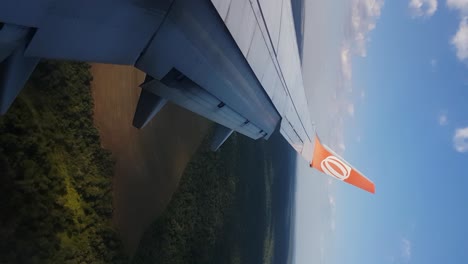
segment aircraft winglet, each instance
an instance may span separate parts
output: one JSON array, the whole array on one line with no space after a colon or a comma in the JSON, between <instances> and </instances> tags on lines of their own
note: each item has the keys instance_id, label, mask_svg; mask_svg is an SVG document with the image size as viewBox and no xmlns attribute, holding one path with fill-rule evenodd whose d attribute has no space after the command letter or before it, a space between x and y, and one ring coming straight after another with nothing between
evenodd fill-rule
<instances>
[{"instance_id":1,"label":"aircraft winglet","mask_svg":"<svg viewBox=\"0 0 468 264\"><path fill-rule=\"evenodd\" d=\"M342 158L331 150L331 149L321 143L317 135L315 138L315 147L312 162L311 160L310 166L324 173L337 179L348 183L374 194L375 192L375 188L374 183L364 176L364 175L354 168Z\"/></svg>"}]
</instances>

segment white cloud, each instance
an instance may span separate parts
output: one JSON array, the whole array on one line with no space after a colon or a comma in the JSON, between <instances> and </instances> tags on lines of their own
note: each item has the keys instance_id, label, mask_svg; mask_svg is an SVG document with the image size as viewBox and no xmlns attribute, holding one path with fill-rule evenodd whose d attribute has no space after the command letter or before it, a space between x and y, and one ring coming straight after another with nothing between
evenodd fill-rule
<instances>
[{"instance_id":1,"label":"white cloud","mask_svg":"<svg viewBox=\"0 0 468 264\"><path fill-rule=\"evenodd\" d=\"M338 146L342 154L346 149L346 147L344 143L339 143Z\"/></svg>"},{"instance_id":2,"label":"white cloud","mask_svg":"<svg viewBox=\"0 0 468 264\"><path fill-rule=\"evenodd\" d=\"M468 127L464 127L466 128L462 128L456 129L455 134L453 138L454 147L456 151L461 152L461 153L468 152Z\"/></svg>"},{"instance_id":3,"label":"white cloud","mask_svg":"<svg viewBox=\"0 0 468 264\"><path fill-rule=\"evenodd\" d=\"M440 113L438 117L438 121L439 125L444 126L448 124L448 117L446 112L442 112L444 113Z\"/></svg>"},{"instance_id":4,"label":"white cloud","mask_svg":"<svg viewBox=\"0 0 468 264\"><path fill-rule=\"evenodd\" d=\"M447 0L447 6L450 8L458 10L465 14L466 13L468 12L468 0Z\"/></svg>"},{"instance_id":5,"label":"white cloud","mask_svg":"<svg viewBox=\"0 0 468 264\"><path fill-rule=\"evenodd\" d=\"M420 17L424 16L425 17L429 17L433 15L436 11L438 5L437 0L410 0L408 6L414 18L415 17Z\"/></svg>"},{"instance_id":6,"label":"white cloud","mask_svg":"<svg viewBox=\"0 0 468 264\"><path fill-rule=\"evenodd\" d=\"M344 133L345 129L344 116L345 112L341 112L343 110L340 110L340 112L337 117L333 119L332 124L330 130L330 137L328 146L332 147L332 149L334 149L338 155L343 155L346 148L345 143ZM342 105L340 104L339 108L344 109Z\"/></svg>"},{"instance_id":7,"label":"white cloud","mask_svg":"<svg viewBox=\"0 0 468 264\"><path fill-rule=\"evenodd\" d=\"M350 51L348 47L343 47L341 50L341 54L340 54L342 73L345 80L350 80L352 76L352 68L351 64Z\"/></svg>"},{"instance_id":8,"label":"white cloud","mask_svg":"<svg viewBox=\"0 0 468 264\"><path fill-rule=\"evenodd\" d=\"M467 62L468 60L468 26L467 22L468 16L468 0L447 0L447 6L450 8L455 10L459 12L461 16L461 21L460 21L458 29L456 33L452 38L450 42L455 47L456 51L456 55L459 60Z\"/></svg>"},{"instance_id":9,"label":"white cloud","mask_svg":"<svg viewBox=\"0 0 468 264\"><path fill-rule=\"evenodd\" d=\"M370 42L369 33L376 28L376 22L379 18L384 4L384 0L346 0L346 12L343 23L343 36L339 47L337 56L338 68L337 88L333 95L333 99L337 102L337 106L332 111L333 115L332 119L335 119L331 125L333 129L329 141L329 145L336 149L338 154L341 155L344 153L345 149L344 133L345 127L342 119L346 116L354 116L354 106L350 106L348 98L352 91L352 60L354 56L366 57L367 53L367 44ZM361 91L361 98L364 99L365 94Z\"/></svg>"},{"instance_id":10,"label":"white cloud","mask_svg":"<svg viewBox=\"0 0 468 264\"><path fill-rule=\"evenodd\" d=\"M353 41L354 49L360 56L365 57L366 55L366 42L368 41L367 34L375 28L376 24L376 20L381 14L381 10L383 6L383 0L354 0L352 4L351 25L351 40Z\"/></svg>"},{"instance_id":11,"label":"white cloud","mask_svg":"<svg viewBox=\"0 0 468 264\"><path fill-rule=\"evenodd\" d=\"M355 110L354 105L355 104L349 103L347 107L347 111L350 116L353 117L354 117Z\"/></svg>"},{"instance_id":12,"label":"white cloud","mask_svg":"<svg viewBox=\"0 0 468 264\"><path fill-rule=\"evenodd\" d=\"M412 246L411 241L405 238L404 237L401 241L401 255L404 261L407 262L411 259L412 250Z\"/></svg>"},{"instance_id":13,"label":"white cloud","mask_svg":"<svg viewBox=\"0 0 468 264\"><path fill-rule=\"evenodd\" d=\"M345 80L349 81L352 75L351 64L351 55L355 54L362 57L366 57L367 53L366 45L369 40L368 35L376 26L376 21L380 16L384 1L382 0L352 0L351 5L351 9L349 17L350 22L345 29L345 38L344 38L341 50L341 63L342 73Z\"/></svg>"},{"instance_id":14,"label":"white cloud","mask_svg":"<svg viewBox=\"0 0 468 264\"><path fill-rule=\"evenodd\" d=\"M464 17L461 21L459 25L459 27L456 33L452 38L451 40L451 44L455 46L457 58L462 61L464 61L468 59L468 26L467 21L468 17Z\"/></svg>"},{"instance_id":15,"label":"white cloud","mask_svg":"<svg viewBox=\"0 0 468 264\"><path fill-rule=\"evenodd\" d=\"M360 93L363 88L359 87L359 90L353 91L352 76L352 60L358 56L364 56L367 54L366 45L368 46L369 38L369 32L374 29L378 20L383 4L383 0L345 0L338 16L332 20L336 22L335 29L331 29L323 30L323 27L318 27L321 31L311 31L309 36L321 37L330 33L337 38L338 42L332 41L334 43L320 42L316 48L310 49L319 54L324 54L327 58L331 58L330 63L330 67L326 66L325 68L319 63L314 72L319 72L323 69L330 68L331 71L326 70L326 74L321 78L314 78L311 81L319 86L325 86L330 87L322 97L326 99L327 108L323 111L324 120L319 114L316 118L317 123L324 122L318 132L328 136L324 139L329 147L335 150L338 154L342 154L345 148L346 141L343 135L348 126L336 123L341 123L338 119L351 119L349 114L354 111L347 105L354 102L356 111L354 114L358 114L357 110L356 100L360 100ZM328 6L328 1L312 1L312 6L316 2L324 2ZM319 15L316 22L321 22L321 16ZM326 49L321 48L326 44ZM315 108L311 106L311 112Z\"/></svg>"}]
</instances>

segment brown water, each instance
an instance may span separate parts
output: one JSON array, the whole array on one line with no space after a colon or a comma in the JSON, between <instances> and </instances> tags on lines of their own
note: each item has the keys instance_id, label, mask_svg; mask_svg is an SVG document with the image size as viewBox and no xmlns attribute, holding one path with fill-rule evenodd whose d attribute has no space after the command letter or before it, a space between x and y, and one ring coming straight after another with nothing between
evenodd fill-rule
<instances>
[{"instance_id":1,"label":"brown water","mask_svg":"<svg viewBox=\"0 0 468 264\"><path fill-rule=\"evenodd\" d=\"M138 130L131 125L140 90L138 86L144 79L144 74L133 67L101 64L92 64L92 71L93 77L92 88L95 105L94 110L95 124L100 131L102 146L111 151L116 162L114 180L114 213L113 220L120 232L128 253L133 254L145 229L157 218L166 207L178 185L181 176L185 167L207 133L210 127L210 122L186 110L171 104L166 105L160 113L142 130Z\"/></svg>"}]
</instances>

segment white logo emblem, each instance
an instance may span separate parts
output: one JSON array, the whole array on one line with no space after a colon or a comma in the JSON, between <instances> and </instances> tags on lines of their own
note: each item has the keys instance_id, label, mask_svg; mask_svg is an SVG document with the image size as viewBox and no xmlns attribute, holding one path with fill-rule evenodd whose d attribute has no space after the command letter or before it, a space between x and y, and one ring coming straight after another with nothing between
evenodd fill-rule
<instances>
[{"instance_id":1,"label":"white logo emblem","mask_svg":"<svg viewBox=\"0 0 468 264\"><path fill-rule=\"evenodd\" d=\"M323 172L340 180L344 180L348 178L350 175L352 168L348 165L346 164L336 157L331 155L326 158L322 161L320 165Z\"/></svg>"}]
</instances>

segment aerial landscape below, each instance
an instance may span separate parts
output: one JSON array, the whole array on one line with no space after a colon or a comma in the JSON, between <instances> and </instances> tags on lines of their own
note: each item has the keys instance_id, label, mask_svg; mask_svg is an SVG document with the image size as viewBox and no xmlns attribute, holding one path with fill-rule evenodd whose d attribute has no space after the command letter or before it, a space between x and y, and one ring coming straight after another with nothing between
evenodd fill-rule
<instances>
[{"instance_id":1,"label":"aerial landscape below","mask_svg":"<svg viewBox=\"0 0 468 264\"><path fill-rule=\"evenodd\" d=\"M468 151L468 77L468 0L98 0L66 1L44 0L1 0L0 13L0 264L152 264L156 263L305 264L407 264L468 263L466 209L468 179L464 174Z\"/></svg>"},{"instance_id":2,"label":"aerial landscape below","mask_svg":"<svg viewBox=\"0 0 468 264\"><path fill-rule=\"evenodd\" d=\"M12 108L1 120L1 145L2 197L6 202L1 206L2 241L10 241L2 245L1 263L24 263L33 260L39 263L62 263L66 261L93 263L181 263L192 260L196 263L216 262L233 263L255 262L282 263L289 257L288 242L291 238L290 223L293 219L294 185L294 155L277 135L269 143L258 146L250 140L237 136L230 139L220 152L211 152L205 139L210 132L208 126L200 133L201 141L195 144L196 152L191 160L178 167L180 176L163 167L152 167L150 178L157 183L150 189L144 188L151 180L131 180L126 178L144 177L140 168L131 167L132 159L126 159L128 153L117 152L111 153L103 149L98 130L93 126L93 110L97 97L92 98L94 82L89 64L48 61L39 64L26 88ZM115 131L125 126L138 131L124 120L113 120L108 129ZM178 115L198 125L204 124L187 111ZM165 151L167 158L180 159L179 153L167 145ZM114 103L127 95L115 93L109 109L100 111L116 110ZM126 81L131 81L135 76L131 69L120 68L121 73L127 72ZM177 191L169 189L172 181L180 182ZM158 207L153 203L170 199L170 203ZM160 125L169 125L170 121L162 119L155 121ZM134 135L135 140L145 140L145 135ZM95 65L102 71L113 66ZM120 115L132 114L122 107ZM169 116L177 114L175 109L167 111ZM135 198L136 183L140 194ZM95 69L95 79L101 78ZM290 152L287 156L275 153ZM244 247L244 243L252 243L250 247ZM110 137L100 130L103 137ZM238 248L231 252L226 248ZM164 146L159 146L159 151L163 151ZM121 205L123 198L128 202ZM167 205L167 210L160 215ZM165 178L176 178L169 181Z\"/></svg>"}]
</instances>

